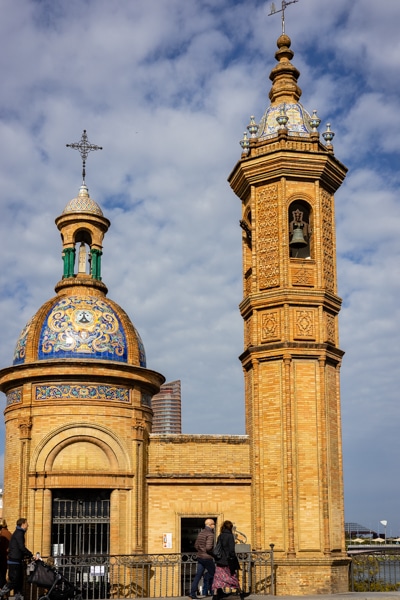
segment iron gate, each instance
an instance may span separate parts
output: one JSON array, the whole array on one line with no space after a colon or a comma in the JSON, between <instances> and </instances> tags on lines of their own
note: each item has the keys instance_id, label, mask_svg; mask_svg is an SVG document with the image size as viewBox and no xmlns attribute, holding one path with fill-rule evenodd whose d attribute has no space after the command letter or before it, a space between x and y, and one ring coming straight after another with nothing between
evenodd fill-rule
<instances>
[{"instance_id":1,"label":"iron gate","mask_svg":"<svg viewBox=\"0 0 400 600\"><path fill-rule=\"evenodd\" d=\"M80 489L76 490L54 490L52 505L52 556L64 555L73 556L109 554L110 504L110 490L85 490Z\"/></svg>"}]
</instances>

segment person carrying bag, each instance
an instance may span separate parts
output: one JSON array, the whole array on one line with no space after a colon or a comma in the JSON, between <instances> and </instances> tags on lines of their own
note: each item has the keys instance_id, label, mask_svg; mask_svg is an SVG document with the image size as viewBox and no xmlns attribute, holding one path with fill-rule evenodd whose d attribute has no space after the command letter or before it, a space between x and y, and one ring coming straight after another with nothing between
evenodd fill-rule
<instances>
[{"instance_id":1,"label":"person carrying bag","mask_svg":"<svg viewBox=\"0 0 400 600\"><path fill-rule=\"evenodd\" d=\"M240 596L241 600L244 600L245 595L241 589L238 578L238 572L240 568L238 559L235 550L235 540L232 532L233 528L233 523L227 519L222 525L214 550L214 556L216 563L216 568L213 581L213 600L220 600L225 596L223 588L232 588L236 589Z\"/></svg>"}]
</instances>

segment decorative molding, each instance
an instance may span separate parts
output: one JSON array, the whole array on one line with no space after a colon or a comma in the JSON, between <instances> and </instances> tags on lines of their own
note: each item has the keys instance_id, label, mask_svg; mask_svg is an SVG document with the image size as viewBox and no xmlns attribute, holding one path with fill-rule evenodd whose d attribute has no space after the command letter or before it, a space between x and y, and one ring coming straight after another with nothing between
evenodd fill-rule
<instances>
[{"instance_id":1,"label":"decorative molding","mask_svg":"<svg viewBox=\"0 0 400 600\"><path fill-rule=\"evenodd\" d=\"M19 424L20 435L20 439L29 439L31 438L31 434L32 422L30 419L25 419L27 420L22 420Z\"/></svg>"},{"instance_id":2,"label":"decorative molding","mask_svg":"<svg viewBox=\"0 0 400 600\"><path fill-rule=\"evenodd\" d=\"M329 313L325 313L325 317L326 337L327 341L333 344L337 343L336 342L336 334L335 317Z\"/></svg>"},{"instance_id":3,"label":"decorative molding","mask_svg":"<svg viewBox=\"0 0 400 600\"><path fill-rule=\"evenodd\" d=\"M244 281L245 294L248 296L251 294L252 288L252 270L251 268L246 271Z\"/></svg>"},{"instance_id":4,"label":"decorative molding","mask_svg":"<svg viewBox=\"0 0 400 600\"><path fill-rule=\"evenodd\" d=\"M323 264L324 282L326 290L333 292L335 291L335 271L333 233L333 200L331 194L324 190L321 190L322 206L322 242Z\"/></svg>"},{"instance_id":5,"label":"decorative molding","mask_svg":"<svg viewBox=\"0 0 400 600\"><path fill-rule=\"evenodd\" d=\"M261 313L261 341L265 341L278 340L281 338L279 311L273 311L269 312Z\"/></svg>"},{"instance_id":6,"label":"decorative molding","mask_svg":"<svg viewBox=\"0 0 400 600\"><path fill-rule=\"evenodd\" d=\"M314 287L314 269L307 267L303 266L299 268L292 268L291 273L292 285L295 286L310 287Z\"/></svg>"},{"instance_id":7,"label":"decorative molding","mask_svg":"<svg viewBox=\"0 0 400 600\"><path fill-rule=\"evenodd\" d=\"M297 339L304 339L315 340L315 311L314 309L295 309L295 332L294 337Z\"/></svg>"},{"instance_id":8,"label":"decorative molding","mask_svg":"<svg viewBox=\"0 0 400 600\"><path fill-rule=\"evenodd\" d=\"M248 348L251 344L251 318L252 317L248 318L244 321L244 349Z\"/></svg>"},{"instance_id":9,"label":"decorative molding","mask_svg":"<svg viewBox=\"0 0 400 600\"><path fill-rule=\"evenodd\" d=\"M263 289L277 287L280 285L279 242L280 238L279 233L278 208L278 184L272 184L263 188L257 195L257 203L258 229L257 238L258 274L259 289Z\"/></svg>"}]
</instances>

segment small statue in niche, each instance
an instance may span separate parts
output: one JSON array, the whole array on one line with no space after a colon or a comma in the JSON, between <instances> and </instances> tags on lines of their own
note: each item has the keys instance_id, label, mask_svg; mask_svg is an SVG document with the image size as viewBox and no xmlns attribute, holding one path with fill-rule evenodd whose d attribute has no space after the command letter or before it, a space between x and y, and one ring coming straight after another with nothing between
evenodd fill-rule
<instances>
[{"instance_id":1,"label":"small statue in niche","mask_svg":"<svg viewBox=\"0 0 400 600\"><path fill-rule=\"evenodd\" d=\"M78 273L86 273L86 258L87 260L86 252L86 248L84 242L81 242L79 250L78 261Z\"/></svg>"}]
</instances>

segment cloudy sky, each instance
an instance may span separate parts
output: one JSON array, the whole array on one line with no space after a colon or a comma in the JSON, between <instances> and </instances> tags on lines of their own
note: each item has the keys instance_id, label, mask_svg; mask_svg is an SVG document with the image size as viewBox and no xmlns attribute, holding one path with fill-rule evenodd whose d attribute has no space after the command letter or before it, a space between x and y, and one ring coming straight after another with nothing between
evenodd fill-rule
<instances>
[{"instance_id":1,"label":"cloudy sky","mask_svg":"<svg viewBox=\"0 0 400 600\"><path fill-rule=\"evenodd\" d=\"M243 377L238 357L243 347L243 331L238 306L242 296L240 204L226 180L240 156L239 141L253 113L259 122L268 104L269 80L281 26L280 15L268 16L271 3L255 0L0 0L0 142L0 320L1 326L0 367L11 365L15 343L24 325L45 300L54 295L54 285L62 278L61 241L54 220L78 191L81 181L81 156L64 145L79 141L84 128L91 142L105 148L88 156L86 183L112 224L104 243L102 275L111 297L127 311L144 340L149 368L163 373L167 380L182 380L183 432L244 434ZM346 519L377 530L380 520L388 520L387 534L400 535L399 335L400 259L399 147L400 131L400 2L393 0L299 0L286 9L286 32L292 38L293 62L301 72L302 103L310 112L317 108L323 131L328 120L333 125L335 154L350 170L336 198L339 292L343 300L340 323L341 347L346 352L341 373Z\"/></svg>"}]
</instances>

